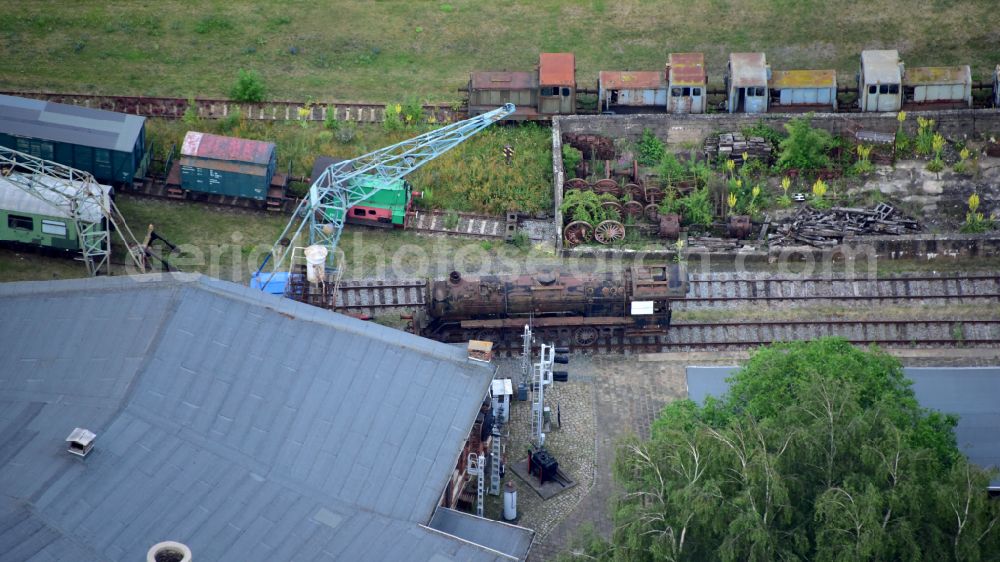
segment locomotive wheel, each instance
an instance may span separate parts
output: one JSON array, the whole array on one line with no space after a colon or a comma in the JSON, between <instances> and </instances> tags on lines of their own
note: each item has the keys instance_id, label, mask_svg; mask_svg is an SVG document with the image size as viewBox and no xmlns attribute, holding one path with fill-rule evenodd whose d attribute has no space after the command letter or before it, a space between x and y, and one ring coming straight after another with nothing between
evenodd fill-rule
<instances>
[{"instance_id":1,"label":"locomotive wheel","mask_svg":"<svg viewBox=\"0 0 1000 562\"><path fill-rule=\"evenodd\" d=\"M654 223L658 221L659 215L659 210L657 204L650 204L646 205L644 210L646 218Z\"/></svg>"},{"instance_id":2,"label":"locomotive wheel","mask_svg":"<svg viewBox=\"0 0 1000 562\"><path fill-rule=\"evenodd\" d=\"M598 242L606 245L616 241L624 240L625 236L625 228L623 224L617 221L611 220L601 222L595 229L594 236Z\"/></svg>"},{"instance_id":3,"label":"locomotive wheel","mask_svg":"<svg viewBox=\"0 0 1000 562\"><path fill-rule=\"evenodd\" d=\"M574 333L574 339L576 344L580 346L590 346L597 342L599 335L598 330L592 327L587 326L576 329Z\"/></svg>"},{"instance_id":4,"label":"locomotive wheel","mask_svg":"<svg viewBox=\"0 0 1000 562\"><path fill-rule=\"evenodd\" d=\"M629 201L624 204L624 211L627 216L637 219L641 218L643 216L644 210L643 206L640 202L634 201Z\"/></svg>"},{"instance_id":5,"label":"locomotive wheel","mask_svg":"<svg viewBox=\"0 0 1000 562\"><path fill-rule=\"evenodd\" d=\"M611 210L614 211L619 219L623 218L625 213L624 209L622 205L616 202L610 201L606 201L602 203L602 207L607 210Z\"/></svg>"},{"instance_id":6,"label":"locomotive wheel","mask_svg":"<svg viewBox=\"0 0 1000 562\"><path fill-rule=\"evenodd\" d=\"M632 198L640 203L645 201L645 193L643 188L637 184L633 183L630 183L625 185L625 192L631 194Z\"/></svg>"},{"instance_id":7,"label":"locomotive wheel","mask_svg":"<svg viewBox=\"0 0 1000 562\"><path fill-rule=\"evenodd\" d=\"M573 246L590 241L593 237L594 229L592 225L584 221L575 221L566 226L564 230L564 238L569 246Z\"/></svg>"},{"instance_id":8,"label":"locomotive wheel","mask_svg":"<svg viewBox=\"0 0 1000 562\"><path fill-rule=\"evenodd\" d=\"M610 179L600 179L594 185L594 191L599 194L609 193L616 196L616 197L622 195L622 190L618 183Z\"/></svg>"},{"instance_id":9,"label":"locomotive wheel","mask_svg":"<svg viewBox=\"0 0 1000 562\"><path fill-rule=\"evenodd\" d=\"M663 193L662 189L658 187L653 186L645 188L645 201L649 204L657 204L663 200Z\"/></svg>"},{"instance_id":10,"label":"locomotive wheel","mask_svg":"<svg viewBox=\"0 0 1000 562\"><path fill-rule=\"evenodd\" d=\"M584 179L578 178L572 178L574 179L567 180L565 184L565 190L580 190L584 191L589 190L591 186Z\"/></svg>"},{"instance_id":11,"label":"locomotive wheel","mask_svg":"<svg viewBox=\"0 0 1000 562\"><path fill-rule=\"evenodd\" d=\"M495 343L499 343L499 330L487 328L479 330L476 334L476 339L482 341L487 341Z\"/></svg>"}]
</instances>

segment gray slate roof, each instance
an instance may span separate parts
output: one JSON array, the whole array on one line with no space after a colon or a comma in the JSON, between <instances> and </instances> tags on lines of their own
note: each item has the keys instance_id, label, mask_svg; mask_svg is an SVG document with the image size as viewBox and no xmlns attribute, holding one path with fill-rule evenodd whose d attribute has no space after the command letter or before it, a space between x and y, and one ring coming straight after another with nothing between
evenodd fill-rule
<instances>
[{"instance_id":1,"label":"gray slate roof","mask_svg":"<svg viewBox=\"0 0 1000 562\"><path fill-rule=\"evenodd\" d=\"M0 560L141 560L151 545L167 539L187 543L198 560L505 560L499 552L427 528L494 373L490 365L467 361L464 350L196 274L0 284L0 365ZM93 451L84 459L66 453L64 439L77 425L98 433Z\"/></svg>"},{"instance_id":2,"label":"gray slate roof","mask_svg":"<svg viewBox=\"0 0 1000 562\"><path fill-rule=\"evenodd\" d=\"M131 153L144 126L145 117L14 96L0 95L0 132L15 135L115 151Z\"/></svg>"},{"instance_id":3,"label":"gray slate roof","mask_svg":"<svg viewBox=\"0 0 1000 562\"><path fill-rule=\"evenodd\" d=\"M960 417L956 429L956 437L960 450L978 465L988 468L1000 467L1000 435L997 430L1000 426L1000 402L996 401L1000 393L1000 367L982 367L970 368L948 367L918 368L906 367L903 373L913 381L913 390L921 406ZM738 367L688 367L686 375L689 398L702 405L708 396L722 396L729 388L725 379L736 371ZM1000 477L990 484L1000 487Z\"/></svg>"}]
</instances>

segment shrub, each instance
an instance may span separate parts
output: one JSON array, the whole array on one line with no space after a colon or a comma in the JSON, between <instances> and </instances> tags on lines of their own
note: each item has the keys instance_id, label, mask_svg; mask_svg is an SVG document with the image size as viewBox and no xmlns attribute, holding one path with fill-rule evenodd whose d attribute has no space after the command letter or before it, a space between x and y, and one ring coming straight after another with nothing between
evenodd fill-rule
<instances>
[{"instance_id":1,"label":"shrub","mask_svg":"<svg viewBox=\"0 0 1000 562\"><path fill-rule=\"evenodd\" d=\"M714 217L714 211L708 187L701 187L694 190L688 195L679 201L683 210L683 217L686 223L707 226L712 224Z\"/></svg>"},{"instance_id":2,"label":"shrub","mask_svg":"<svg viewBox=\"0 0 1000 562\"><path fill-rule=\"evenodd\" d=\"M230 95L233 100L242 103L259 103L264 101L265 97L265 88L262 80L258 73L252 70L247 71L239 69L237 80L232 89Z\"/></svg>"},{"instance_id":3,"label":"shrub","mask_svg":"<svg viewBox=\"0 0 1000 562\"><path fill-rule=\"evenodd\" d=\"M402 127L402 121L400 117L402 110L402 105L397 103L398 104L386 104L382 123L383 129L390 132L400 130Z\"/></svg>"},{"instance_id":4,"label":"shrub","mask_svg":"<svg viewBox=\"0 0 1000 562\"><path fill-rule=\"evenodd\" d=\"M648 166L653 166L660 162L664 156L665 152L664 144L655 135L650 129L646 128L643 132L637 146L639 163Z\"/></svg>"},{"instance_id":5,"label":"shrub","mask_svg":"<svg viewBox=\"0 0 1000 562\"><path fill-rule=\"evenodd\" d=\"M182 121L186 124L193 127L199 126L201 122L196 102L193 97L189 97L187 101L187 106L182 117Z\"/></svg>"},{"instance_id":6,"label":"shrub","mask_svg":"<svg viewBox=\"0 0 1000 562\"><path fill-rule=\"evenodd\" d=\"M917 117L918 127L915 144L915 150L918 155L930 155L934 149L934 139L935 135L933 129L935 122L933 119L926 119L922 117Z\"/></svg>"},{"instance_id":7,"label":"shrub","mask_svg":"<svg viewBox=\"0 0 1000 562\"><path fill-rule=\"evenodd\" d=\"M326 113L324 119L324 127L329 130L334 131L338 129L340 124L336 117L337 113L336 106L331 106L326 107Z\"/></svg>"},{"instance_id":8,"label":"shrub","mask_svg":"<svg viewBox=\"0 0 1000 562\"><path fill-rule=\"evenodd\" d=\"M562 144L562 152L563 164L567 179L571 179L576 177L576 169L578 165L582 160L583 156L581 151L568 144Z\"/></svg>"},{"instance_id":9,"label":"shrub","mask_svg":"<svg viewBox=\"0 0 1000 562\"><path fill-rule=\"evenodd\" d=\"M681 164L673 153L668 152L664 152L657 169L659 176L669 183L673 180L679 179L687 174L685 166Z\"/></svg>"},{"instance_id":10,"label":"shrub","mask_svg":"<svg viewBox=\"0 0 1000 562\"><path fill-rule=\"evenodd\" d=\"M609 194L599 195L592 191L576 190L570 190L565 193L560 209L563 213L565 222L582 221L587 222L594 226L606 220L621 220L616 210L606 208L602 205L606 201L615 201L614 196Z\"/></svg>"},{"instance_id":11,"label":"shrub","mask_svg":"<svg viewBox=\"0 0 1000 562\"><path fill-rule=\"evenodd\" d=\"M778 168L784 170L790 169L813 170L828 166L830 161L827 153L833 142L832 136L824 130L810 127L811 114L804 117L796 118L784 126L788 132L788 137L782 140L779 144L781 152L777 164Z\"/></svg>"},{"instance_id":12,"label":"shrub","mask_svg":"<svg viewBox=\"0 0 1000 562\"><path fill-rule=\"evenodd\" d=\"M781 133L772 127L764 123L763 120L759 120L753 126L745 127L741 131L746 138L755 137L762 137L774 147L778 146L780 142L784 137Z\"/></svg>"},{"instance_id":13,"label":"shrub","mask_svg":"<svg viewBox=\"0 0 1000 562\"><path fill-rule=\"evenodd\" d=\"M345 144L351 143L354 139L356 134L356 124L352 121L346 121L339 125L334 134L334 135L338 142Z\"/></svg>"}]
</instances>

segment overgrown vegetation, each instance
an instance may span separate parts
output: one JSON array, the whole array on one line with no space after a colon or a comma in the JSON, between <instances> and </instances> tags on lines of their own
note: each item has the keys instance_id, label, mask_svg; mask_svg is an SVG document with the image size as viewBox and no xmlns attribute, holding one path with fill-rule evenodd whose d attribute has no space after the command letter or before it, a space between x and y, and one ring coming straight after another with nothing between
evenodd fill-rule
<instances>
[{"instance_id":1,"label":"overgrown vegetation","mask_svg":"<svg viewBox=\"0 0 1000 562\"><path fill-rule=\"evenodd\" d=\"M602 205L606 202L617 202L616 198L610 194L599 195L593 191L585 190L570 190L565 193L560 209L569 222L580 221L586 222L594 226L606 220L613 220L620 221L622 217L613 207Z\"/></svg>"},{"instance_id":2,"label":"overgrown vegetation","mask_svg":"<svg viewBox=\"0 0 1000 562\"><path fill-rule=\"evenodd\" d=\"M263 81L259 74L253 70L246 70L240 69L235 83L230 91L230 98L238 102L245 103L259 103L264 101L266 92Z\"/></svg>"},{"instance_id":3,"label":"overgrown vegetation","mask_svg":"<svg viewBox=\"0 0 1000 562\"><path fill-rule=\"evenodd\" d=\"M583 158L582 152L565 142L562 146L562 155L563 165L567 179L571 179L576 177L576 169Z\"/></svg>"},{"instance_id":4,"label":"overgrown vegetation","mask_svg":"<svg viewBox=\"0 0 1000 562\"><path fill-rule=\"evenodd\" d=\"M652 166L661 162L665 154L665 148L663 143L650 129L645 128L636 146L637 152L636 158L640 164L647 166Z\"/></svg>"},{"instance_id":5,"label":"overgrown vegetation","mask_svg":"<svg viewBox=\"0 0 1000 562\"><path fill-rule=\"evenodd\" d=\"M973 193L967 200L968 208L965 221L961 227L961 232L965 233L974 234L986 232L993 229L993 220L986 219L983 213L979 212L980 198L977 193Z\"/></svg>"},{"instance_id":6,"label":"overgrown vegetation","mask_svg":"<svg viewBox=\"0 0 1000 562\"><path fill-rule=\"evenodd\" d=\"M832 136L824 130L812 127L810 123L811 115L793 119L784 126L789 135L779 142L780 152L776 165L779 170L815 170L827 167L830 163L828 152L834 142Z\"/></svg>"},{"instance_id":7,"label":"overgrown vegetation","mask_svg":"<svg viewBox=\"0 0 1000 562\"><path fill-rule=\"evenodd\" d=\"M668 404L653 425L650 439L627 438L618 448L613 474L623 489L614 506L614 532L609 542L588 532L563 559L615 561L788 560L987 560L1000 550L1000 506L985 493L992 475L972 463L957 449L954 417L921 409L898 360L876 349L861 351L840 338L814 341L779 344L756 351L746 365L731 378L728 394L706 400L702 407L686 399Z\"/></svg>"}]
</instances>

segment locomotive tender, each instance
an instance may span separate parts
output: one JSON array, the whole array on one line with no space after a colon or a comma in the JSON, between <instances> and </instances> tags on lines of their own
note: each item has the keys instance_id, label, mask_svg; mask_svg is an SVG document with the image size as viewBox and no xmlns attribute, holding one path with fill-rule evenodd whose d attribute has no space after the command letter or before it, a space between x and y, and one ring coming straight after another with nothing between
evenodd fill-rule
<instances>
[{"instance_id":1,"label":"locomotive tender","mask_svg":"<svg viewBox=\"0 0 1000 562\"><path fill-rule=\"evenodd\" d=\"M444 341L458 342L476 339L498 342L516 337L528 322L545 338L576 346L594 345L600 338L662 335L670 327L671 301L684 298L688 291L688 274L682 263L655 266L631 267L621 272L574 274L563 272L543 272L526 275L467 277L453 271L447 279L431 282L428 287L427 310L416 318L415 327L421 335Z\"/></svg>"}]
</instances>

